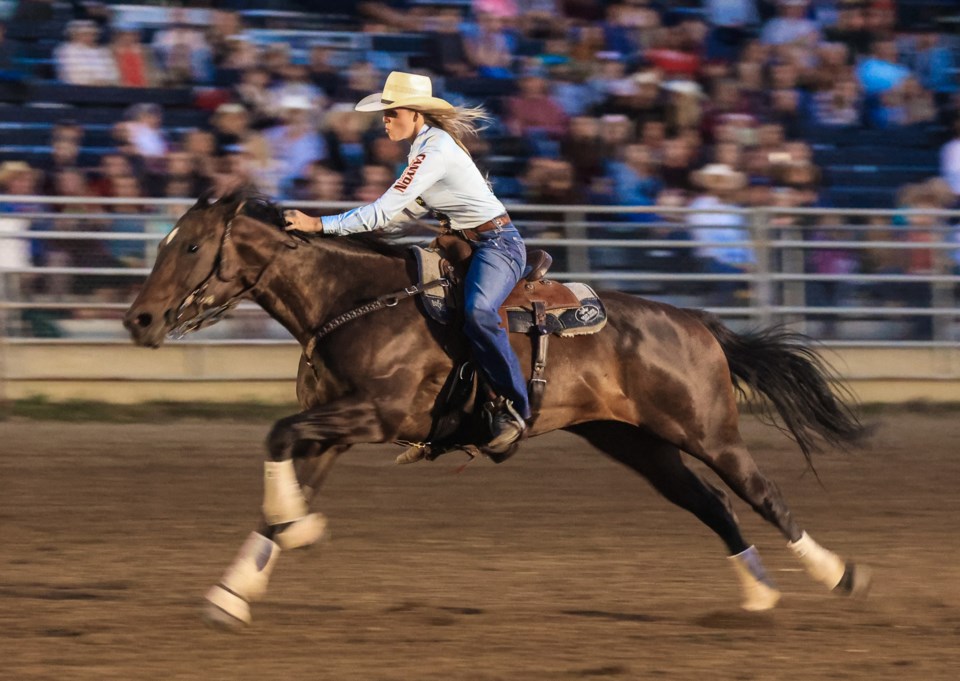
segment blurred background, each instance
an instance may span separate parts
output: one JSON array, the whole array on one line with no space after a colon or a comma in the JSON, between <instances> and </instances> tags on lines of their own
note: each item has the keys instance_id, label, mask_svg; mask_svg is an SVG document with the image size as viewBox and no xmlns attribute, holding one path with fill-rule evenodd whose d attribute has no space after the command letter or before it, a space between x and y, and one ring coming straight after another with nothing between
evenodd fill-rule
<instances>
[{"instance_id":1,"label":"blurred background","mask_svg":"<svg viewBox=\"0 0 960 681\"><path fill-rule=\"evenodd\" d=\"M831 344L864 384L886 380L890 397L960 400L958 285L960 281L960 38L960 6L948 0L407 0L245 1L123 4L26 0L0 2L0 371L1 399L43 394L76 397L104 396L104 381L111 381L110 399L134 400L120 384L137 376L161 397L203 378L209 395L253 398L289 400L297 349L289 335L252 304L243 304L226 320L152 356L128 347L119 319L152 265L156 245L200 193L250 182L288 206L323 215L371 201L382 194L406 164L406 149L385 139L378 116L353 112L354 102L380 88L391 69L430 74L437 94L457 104L486 106L494 123L468 146L530 245L547 249L556 258L552 276L715 311L737 330L781 322ZM253 345L262 349L255 367L243 359Z\"/></svg>"}]
</instances>

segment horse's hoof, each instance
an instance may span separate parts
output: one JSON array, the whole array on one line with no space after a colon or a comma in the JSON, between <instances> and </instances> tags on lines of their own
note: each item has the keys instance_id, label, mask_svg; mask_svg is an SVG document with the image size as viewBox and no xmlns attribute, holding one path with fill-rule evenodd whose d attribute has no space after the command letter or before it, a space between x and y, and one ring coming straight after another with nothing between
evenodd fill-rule
<instances>
[{"instance_id":1,"label":"horse's hoof","mask_svg":"<svg viewBox=\"0 0 960 681\"><path fill-rule=\"evenodd\" d=\"M777 605L781 598L781 593L778 589L771 588L758 582L754 587L747 592L744 599L741 603L741 609L748 612L763 612L771 610Z\"/></svg>"},{"instance_id":2,"label":"horse's hoof","mask_svg":"<svg viewBox=\"0 0 960 681\"><path fill-rule=\"evenodd\" d=\"M845 571L840 581L834 589L834 593L856 599L865 599L868 593L872 582L872 570L868 567L861 565L856 565L850 561L845 564Z\"/></svg>"},{"instance_id":3,"label":"horse's hoof","mask_svg":"<svg viewBox=\"0 0 960 681\"><path fill-rule=\"evenodd\" d=\"M209 590L205 597L207 601L202 612L202 617L205 623L213 628L226 631L237 632L243 631L252 621L249 603L245 600L227 590L220 585L216 585Z\"/></svg>"},{"instance_id":4,"label":"horse's hoof","mask_svg":"<svg viewBox=\"0 0 960 681\"><path fill-rule=\"evenodd\" d=\"M416 443L412 443L409 447L396 457L395 463L399 465L404 465L414 463L423 460L429 452L429 445Z\"/></svg>"},{"instance_id":5,"label":"horse's hoof","mask_svg":"<svg viewBox=\"0 0 960 681\"><path fill-rule=\"evenodd\" d=\"M291 550L310 546L320 541L327 534L327 519L322 513L311 513L290 523L275 536L275 540L282 550Z\"/></svg>"}]
</instances>

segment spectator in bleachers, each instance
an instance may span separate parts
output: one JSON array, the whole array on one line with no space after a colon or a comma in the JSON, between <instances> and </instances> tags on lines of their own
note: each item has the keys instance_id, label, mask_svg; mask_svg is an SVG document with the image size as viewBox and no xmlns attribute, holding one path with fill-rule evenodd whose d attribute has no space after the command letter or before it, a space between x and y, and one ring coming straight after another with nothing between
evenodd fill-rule
<instances>
[{"instance_id":1,"label":"spectator in bleachers","mask_svg":"<svg viewBox=\"0 0 960 681\"><path fill-rule=\"evenodd\" d=\"M432 42L431 51L428 57L431 68L435 70L441 75L449 77L466 77L474 74L470 62L465 38L461 31L462 18L458 9L454 8L440 8L435 14L435 31L431 34Z\"/></svg>"},{"instance_id":2,"label":"spectator in bleachers","mask_svg":"<svg viewBox=\"0 0 960 681\"><path fill-rule=\"evenodd\" d=\"M697 247L696 252L705 273L713 274L744 274L751 271L756 258L750 245L725 245L734 242L749 241L750 237L744 216L736 213L723 212L724 209L739 208L738 195L746 187L747 179L745 174L722 164L710 164L692 174L692 181L700 190L701 194L689 203L688 208L704 211L687 214L687 223L695 241L716 242L712 245ZM708 304L729 304L733 302L733 296L746 289L741 282L718 281L710 283L711 293L708 297Z\"/></svg>"},{"instance_id":3,"label":"spectator in bleachers","mask_svg":"<svg viewBox=\"0 0 960 681\"><path fill-rule=\"evenodd\" d=\"M477 12L475 24L465 24L463 28L464 32L466 52L470 63L480 77L491 78L512 78L511 65L516 46L515 37L505 29L503 20L495 14L488 12Z\"/></svg>"},{"instance_id":4,"label":"spectator in bleachers","mask_svg":"<svg viewBox=\"0 0 960 681\"><path fill-rule=\"evenodd\" d=\"M691 181L691 174L696 165L695 151L686 137L682 136L676 136L665 140L659 171L659 175L665 187L672 190L683 191L690 191L694 188Z\"/></svg>"},{"instance_id":5,"label":"spectator in bleachers","mask_svg":"<svg viewBox=\"0 0 960 681\"><path fill-rule=\"evenodd\" d=\"M946 180L956 197L960 197L960 115L953 121L953 136L951 140L943 145L940 151L940 177Z\"/></svg>"},{"instance_id":6,"label":"spectator in bleachers","mask_svg":"<svg viewBox=\"0 0 960 681\"><path fill-rule=\"evenodd\" d=\"M623 150L622 160L608 162L606 175L612 180L613 198L615 204L633 206L652 206L663 185L657 175L657 167L648 147L641 143L632 143ZM650 214L636 214L630 216L631 221L649 222Z\"/></svg>"},{"instance_id":7,"label":"spectator in bleachers","mask_svg":"<svg viewBox=\"0 0 960 681\"><path fill-rule=\"evenodd\" d=\"M359 184L353 192L352 200L362 204L372 203L381 197L390 187L396 177L390 168L375 164L367 164L361 168L359 176Z\"/></svg>"},{"instance_id":8,"label":"spectator in bleachers","mask_svg":"<svg viewBox=\"0 0 960 681\"><path fill-rule=\"evenodd\" d=\"M189 150L181 148L174 148L166 156L165 177L169 182L165 183L165 188L161 194L165 196L200 196L210 185L209 173L198 163L196 158ZM180 193L171 194L169 181L174 183Z\"/></svg>"},{"instance_id":9,"label":"spectator in bleachers","mask_svg":"<svg viewBox=\"0 0 960 681\"><path fill-rule=\"evenodd\" d=\"M160 30L153 36L152 47L157 56L158 63L165 77L166 84L173 86L209 82L212 77L212 53L203 32L188 23L185 11L181 9L172 9L171 14L171 22L168 27Z\"/></svg>"},{"instance_id":10,"label":"spectator in bleachers","mask_svg":"<svg viewBox=\"0 0 960 681\"><path fill-rule=\"evenodd\" d=\"M664 73L668 79L692 79L698 76L702 67L701 56L707 31L706 25L699 21L685 21L675 26L663 27L652 31L651 45L642 53L646 61Z\"/></svg>"},{"instance_id":11,"label":"spectator in bleachers","mask_svg":"<svg viewBox=\"0 0 960 681\"><path fill-rule=\"evenodd\" d=\"M519 81L520 93L516 96L509 98L507 103L506 126L512 135L525 137L529 139L545 137L554 140L559 140L567 132L568 122L566 114L549 92L549 84L542 72L528 72Z\"/></svg>"},{"instance_id":12,"label":"spectator in bleachers","mask_svg":"<svg viewBox=\"0 0 960 681\"><path fill-rule=\"evenodd\" d=\"M865 54L868 50L874 36L870 28L866 10L867 0L838 0L836 19L832 26L826 27L824 31L825 37L830 41L836 41L847 45L853 55Z\"/></svg>"},{"instance_id":13,"label":"spectator in bleachers","mask_svg":"<svg viewBox=\"0 0 960 681\"><path fill-rule=\"evenodd\" d=\"M242 16L237 12L220 9L212 9L210 15L210 24L206 31L205 39L210 51L212 63L219 67L226 63L230 55L234 53L234 38L242 34L244 29Z\"/></svg>"},{"instance_id":14,"label":"spectator in bleachers","mask_svg":"<svg viewBox=\"0 0 960 681\"><path fill-rule=\"evenodd\" d=\"M178 149L185 154L186 158L175 156L178 173L188 174L195 182L198 194L202 193L211 187L216 169L216 143L214 135L210 131L199 129L191 129L184 132L179 140ZM168 153L168 165L170 165L169 157L173 154Z\"/></svg>"},{"instance_id":15,"label":"spectator in bleachers","mask_svg":"<svg viewBox=\"0 0 960 681\"><path fill-rule=\"evenodd\" d=\"M24 75L20 65L16 62L17 54L17 46L12 42L6 38L7 29L5 24L0 21L0 83L4 83L19 82L23 80Z\"/></svg>"},{"instance_id":16,"label":"spectator in bleachers","mask_svg":"<svg viewBox=\"0 0 960 681\"><path fill-rule=\"evenodd\" d=\"M355 111L351 105L341 104L331 108L325 118L323 127L325 131L324 139L327 152L325 156L332 168L345 174L349 191L353 191L360 182L360 171L367 160L366 137L371 125L371 115Z\"/></svg>"},{"instance_id":17,"label":"spectator in bleachers","mask_svg":"<svg viewBox=\"0 0 960 681\"><path fill-rule=\"evenodd\" d=\"M705 17L711 28L706 41L706 53L708 58L729 61L735 59L759 22L759 15L757 7L757 0L704 0Z\"/></svg>"},{"instance_id":18,"label":"spectator in bleachers","mask_svg":"<svg viewBox=\"0 0 960 681\"><path fill-rule=\"evenodd\" d=\"M818 125L829 126L853 126L859 124L861 117L862 96L860 86L857 80L851 76L843 76L834 81L831 87L818 92L813 96L812 105L813 119Z\"/></svg>"},{"instance_id":19,"label":"spectator in bleachers","mask_svg":"<svg viewBox=\"0 0 960 681\"><path fill-rule=\"evenodd\" d=\"M134 105L128 109L126 127L130 142L136 154L144 159L145 166L148 171L156 171L160 167L169 148L169 144L163 126L163 110L159 105L151 103L143 103Z\"/></svg>"},{"instance_id":20,"label":"spectator in bleachers","mask_svg":"<svg viewBox=\"0 0 960 681\"><path fill-rule=\"evenodd\" d=\"M806 250L806 258L805 271L811 274L847 277L841 280L809 281L805 285L807 305L817 307L835 307L851 304L855 294L855 285L852 281L852 275L860 271L860 259L858 250L841 247L819 247ZM816 228L810 235L810 240L822 243L854 240L855 234L844 225L842 216L825 215L820 217ZM825 328L822 337L834 337L836 333L836 324L839 316L826 314L816 317L824 322Z\"/></svg>"},{"instance_id":21,"label":"spectator in bleachers","mask_svg":"<svg viewBox=\"0 0 960 681\"><path fill-rule=\"evenodd\" d=\"M290 62L281 67L279 82L270 88L270 95L274 102L281 102L287 99L304 99L309 103L310 111L309 116L312 126L318 126L322 117L322 113L326 106L327 99L326 94L309 79L309 72L306 63Z\"/></svg>"},{"instance_id":22,"label":"spectator in bleachers","mask_svg":"<svg viewBox=\"0 0 960 681\"><path fill-rule=\"evenodd\" d=\"M246 138L252 134L250 127L250 117L246 109L241 104L229 102L218 106L210 120L215 140L217 156L228 153L238 151Z\"/></svg>"},{"instance_id":23,"label":"spectator in bleachers","mask_svg":"<svg viewBox=\"0 0 960 681\"><path fill-rule=\"evenodd\" d=\"M660 86L661 80L659 72L652 70L646 70L619 81L612 81L607 92L608 99L601 104L593 107L593 111L609 114L621 114L629 118L634 123L634 134L651 121L662 122L666 119L667 96ZM618 91L624 94L617 95ZM618 65L617 69L623 68Z\"/></svg>"},{"instance_id":24,"label":"spectator in bleachers","mask_svg":"<svg viewBox=\"0 0 960 681\"><path fill-rule=\"evenodd\" d=\"M577 68L570 64L561 64L549 68L549 77L551 84L551 93L553 98L569 118L588 114L594 105L598 103L600 99L592 88L584 82L582 76Z\"/></svg>"},{"instance_id":25,"label":"spectator in bleachers","mask_svg":"<svg viewBox=\"0 0 960 681\"><path fill-rule=\"evenodd\" d=\"M337 98L344 86L344 79L339 68L334 65L331 60L332 54L330 49L322 45L313 45L310 50L308 56L308 71L307 76L311 83L329 98Z\"/></svg>"},{"instance_id":26,"label":"spectator in bleachers","mask_svg":"<svg viewBox=\"0 0 960 681\"><path fill-rule=\"evenodd\" d=\"M280 114L282 123L265 131L265 136L271 150L271 156L284 164L284 172L280 185L281 195L288 195L293 189L295 179L303 177L310 163L327 157L327 145L310 122L311 104L307 97L288 96L280 102Z\"/></svg>"},{"instance_id":27,"label":"spectator in bleachers","mask_svg":"<svg viewBox=\"0 0 960 681\"><path fill-rule=\"evenodd\" d=\"M27 274L1 273L5 269L21 269L33 266L33 256L30 241L22 238L0 237L0 276L7 287L8 295L14 297L31 289L33 277ZM32 195L36 193L36 173L29 165L22 161L5 161L0 166L0 194L16 196ZM16 232L28 232L32 227L30 219L17 217L17 213L24 213L42 210L41 206L26 204L1 202L0 207L0 235ZM39 239L35 244L44 244Z\"/></svg>"},{"instance_id":28,"label":"spectator in bleachers","mask_svg":"<svg viewBox=\"0 0 960 681\"><path fill-rule=\"evenodd\" d=\"M668 132L675 135L686 129L699 129L703 118L703 112L701 102L704 96L701 86L693 80L672 80L662 84L663 89L670 93L666 108L666 121Z\"/></svg>"},{"instance_id":29,"label":"spectator in bleachers","mask_svg":"<svg viewBox=\"0 0 960 681\"><path fill-rule=\"evenodd\" d=\"M305 180L298 189L295 198L306 201L342 201L345 197L345 188L343 175L331 169L322 162L316 162L311 165Z\"/></svg>"},{"instance_id":30,"label":"spectator in bleachers","mask_svg":"<svg viewBox=\"0 0 960 681\"><path fill-rule=\"evenodd\" d=\"M393 143L386 137L378 136L369 141L366 156L372 164L383 166L389 169L392 177L399 177L407 165L407 158L402 147ZM475 149L467 147L476 161L480 155L475 153Z\"/></svg>"},{"instance_id":31,"label":"spectator in bleachers","mask_svg":"<svg viewBox=\"0 0 960 681\"><path fill-rule=\"evenodd\" d=\"M560 205L580 202L582 198L576 182L573 167L568 161L539 157L532 157L529 162L527 169L523 177L524 193L525 200L531 203Z\"/></svg>"},{"instance_id":32,"label":"spectator in bleachers","mask_svg":"<svg viewBox=\"0 0 960 681\"><path fill-rule=\"evenodd\" d=\"M149 87L157 85L158 81L156 70L150 51L141 43L139 28L129 25L115 26L110 48L116 65L118 76L118 84L127 87Z\"/></svg>"},{"instance_id":33,"label":"spectator in bleachers","mask_svg":"<svg viewBox=\"0 0 960 681\"><path fill-rule=\"evenodd\" d=\"M778 12L777 16L765 23L761 31L761 41L769 45L800 44L812 47L820 41L820 29L815 22L807 18L809 0L778 0L777 4Z\"/></svg>"},{"instance_id":34,"label":"spectator in bleachers","mask_svg":"<svg viewBox=\"0 0 960 681\"><path fill-rule=\"evenodd\" d=\"M569 130L560 143L560 156L571 163L574 172L575 180L579 186L589 186L592 179L603 173L607 151L602 143L600 133L600 123L598 119L590 116L577 116L571 120Z\"/></svg>"},{"instance_id":35,"label":"spectator in bleachers","mask_svg":"<svg viewBox=\"0 0 960 681\"><path fill-rule=\"evenodd\" d=\"M958 91L957 74L957 63L952 50L945 44L941 35L932 26L923 26L916 37L914 58L912 64L912 69L923 87L934 94L940 107L944 106L948 100L950 95Z\"/></svg>"},{"instance_id":36,"label":"spectator in bleachers","mask_svg":"<svg viewBox=\"0 0 960 681\"><path fill-rule=\"evenodd\" d=\"M376 90L382 83L382 79L378 70L371 62L364 59L359 59L351 63L346 69L346 80L343 88L337 95L337 102L348 102L357 101L370 92Z\"/></svg>"},{"instance_id":37,"label":"spectator in bleachers","mask_svg":"<svg viewBox=\"0 0 960 681\"><path fill-rule=\"evenodd\" d=\"M117 216L108 222L109 231L113 233L123 233L138 234L144 232L144 221L139 217L144 211L144 206L140 204L123 204L109 206L109 212ZM111 240L106 243L110 254L117 264L129 267L146 267L146 249L144 241L134 240L129 241ZM114 195L119 198L130 199L141 198L144 194L139 182L136 177L122 177L116 179L114 183ZM123 280L118 280L118 286L130 286Z\"/></svg>"},{"instance_id":38,"label":"spectator in bleachers","mask_svg":"<svg viewBox=\"0 0 960 681\"><path fill-rule=\"evenodd\" d=\"M218 75L216 76L218 84L233 84L237 82L235 74L244 72L257 67L261 61L261 49L254 40L243 34L236 34L228 37L223 48L224 52L221 61L217 63Z\"/></svg>"},{"instance_id":39,"label":"spectator in bleachers","mask_svg":"<svg viewBox=\"0 0 960 681\"><path fill-rule=\"evenodd\" d=\"M58 77L62 82L74 85L116 85L118 81L118 73L113 57L108 49L98 44L99 29L92 21L82 20L74 20L69 23L67 29L67 41L56 47L54 53Z\"/></svg>"},{"instance_id":40,"label":"spectator in bleachers","mask_svg":"<svg viewBox=\"0 0 960 681\"><path fill-rule=\"evenodd\" d=\"M240 82L234 87L234 93L239 102L247 109L251 118L250 124L253 129L261 129L274 124L277 120L274 111L276 106L269 89L270 73L264 68L258 66L247 70L242 73Z\"/></svg>"},{"instance_id":41,"label":"spectator in bleachers","mask_svg":"<svg viewBox=\"0 0 960 681\"><path fill-rule=\"evenodd\" d=\"M910 70L900 62L895 41L883 38L878 38L872 43L870 55L860 61L856 69L857 76L864 91L868 96L872 95L877 96L902 84L910 75Z\"/></svg>"},{"instance_id":42,"label":"spectator in bleachers","mask_svg":"<svg viewBox=\"0 0 960 681\"><path fill-rule=\"evenodd\" d=\"M903 273L910 275L927 276L946 273L946 258L941 259L940 252L923 245L949 239L949 231L944 218L924 211L939 211L951 206L954 202L952 191L948 185L939 178L933 178L923 183L909 184L900 191L898 198L899 205L917 212L911 212L906 218L906 223L902 240L911 245L903 259ZM929 282L905 282L899 286L900 299L909 307L931 307L933 303L933 284ZM933 316L912 316L913 326L912 337L924 340L931 340L933 331Z\"/></svg>"},{"instance_id":43,"label":"spectator in bleachers","mask_svg":"<svg viewBox=\"0 0 960 681\"><path fill-rule=\"evenodd\" d=\"M272 156L270 146L265 137L259 134L252 134L245 137L240 149L244 157L244 166L250 182L261 192L269 196L280 196L280 186L284 173L283 163Z\"/></svg>"}]
</instances>

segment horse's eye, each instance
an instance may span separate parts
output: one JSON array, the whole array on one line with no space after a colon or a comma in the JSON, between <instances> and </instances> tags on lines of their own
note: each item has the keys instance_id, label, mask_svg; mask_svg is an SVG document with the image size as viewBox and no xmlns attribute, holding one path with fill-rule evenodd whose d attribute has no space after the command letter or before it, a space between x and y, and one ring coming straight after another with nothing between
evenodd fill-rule
<instances>
[{"instance_id":1,"label":"horse's eye","mask_svg":"<svg viewBox=\"0 0 960 681\"><path fill-rule=\"evenodd\" d=\"M187 249L190 253L194 253L198 251L199 247L197 244L190 244Z\"/></svg>"}]
</instances>

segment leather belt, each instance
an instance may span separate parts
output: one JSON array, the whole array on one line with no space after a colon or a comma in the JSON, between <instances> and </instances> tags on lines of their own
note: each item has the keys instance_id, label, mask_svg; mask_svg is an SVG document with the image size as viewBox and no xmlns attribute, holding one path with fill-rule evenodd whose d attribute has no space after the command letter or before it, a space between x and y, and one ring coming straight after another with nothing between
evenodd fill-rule
<instances>
[{"instance_id":1,"label":"leather belt","mask_svg":"<svg viewBox=\"0 0 960 681\"><path fill-rule=\"evenodd\" d=\"M507 212L500 215L486 222L481 224L474 228L456 230L459 235L468 240L475 241L480 234L499 229L513 222Z\"/></svg>"}]
</instances>

